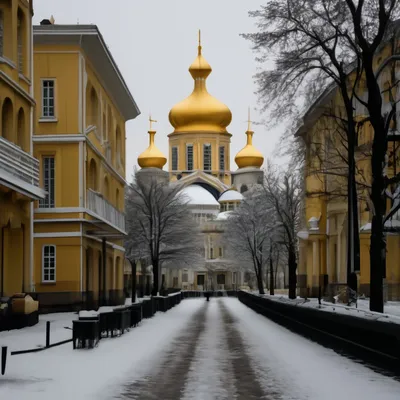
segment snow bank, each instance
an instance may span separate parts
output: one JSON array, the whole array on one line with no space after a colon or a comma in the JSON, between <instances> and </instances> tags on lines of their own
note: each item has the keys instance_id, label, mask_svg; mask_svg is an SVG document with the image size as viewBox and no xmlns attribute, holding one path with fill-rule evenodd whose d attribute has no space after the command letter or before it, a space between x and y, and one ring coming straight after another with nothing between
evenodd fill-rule
<instances>
[{"instance_id":1,"label":"snow bank","mask_svg":"<svg viewBox=\"0 0 400 400\"><path fill-rule=\"evenodd\" d=\"M90 318L97 317L99 313L97 311L91 310L89 311L83 310L79 312L79 318Z\"/></svg>"},{"instance_id":2,"label":"snow bank","mask_svg":"<svg viewBox=\"0 0 400 400\"><path fill-rule=\"evenodd\" d=\"M116 392L114 385L132 380L139 375L143 367L150 368L150 360L158 363L158 353L176 338L185 327L192 316L204 303L200 301L187 300L166 313L159 313L151 319L143 320L142 324L119 338L101 340L98 347L92 350L73 350L70 343L65 345L49 349L42 352L8 357L6 375L0 378L0 398L9 399L26 398L30 400L65 399L106 399L113 398ZM14 342L19 339L9 338L10 342ZM72 332L64 329L71 337ZM46 338L43 333L43 343Z\"/></svg>"},{"instance_id":3,"label":"snow bank","mask_svg":"<svg viewBox=\"0 0 400 400\"><path fill-rule=\"evenodd\" d=\"M58 313L42 315L39 315L39 323L34 326L16 330L0 332L0 346L8 346L8 352L31 349L39 347L45 347L46 339L46 322L50 320L50 343L54 343L72 338L72 321L79 318L76 313L66 312L68 313ZM24 357L22 356L12 356L15 357ZM69 328L71 329L65 329L65 327Z\"/></svg>"},{"instance_id":4,"label":"snow bank","mask_svg":"<svg viewBox=\"0 0 400 400\"><path fill-rule=\"evenodd\" d=\"M347 315L370 320L376 320L382 322L400 324L400 306L398 310L393 304L389 309L393 312L398 313L398 315L394 314L384 313L383 314L369 311L369 301L358 300L359 307L349 306L342 304L333 304L328 302L322 301L320 306L316 298L308 299L299 298L295 299L290 299L285 296L273 296L265 294L267 295L257 295L273 301L289 304L296 306L316 309L322 312L328 312Z\"/></svg>"}]
</instances>

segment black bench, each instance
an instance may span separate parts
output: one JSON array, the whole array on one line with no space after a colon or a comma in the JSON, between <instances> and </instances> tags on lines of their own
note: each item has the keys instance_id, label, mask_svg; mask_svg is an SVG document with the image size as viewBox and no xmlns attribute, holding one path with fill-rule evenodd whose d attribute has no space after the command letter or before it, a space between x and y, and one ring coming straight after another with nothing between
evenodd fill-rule
<instances>
[{"instance_id":1,"label":"black bench","mask_svg":"<svg viewBox=\"0 0 400 400\"><path fill-rule=\"evenodd\" d=\"M88 320L83 319L79 320L73 320L73 349L80 348L85 348L87 343L88 348L94 348L97 344L100 338L100 326L99 319L90 319Z\"/></svg>"}]
</instances>

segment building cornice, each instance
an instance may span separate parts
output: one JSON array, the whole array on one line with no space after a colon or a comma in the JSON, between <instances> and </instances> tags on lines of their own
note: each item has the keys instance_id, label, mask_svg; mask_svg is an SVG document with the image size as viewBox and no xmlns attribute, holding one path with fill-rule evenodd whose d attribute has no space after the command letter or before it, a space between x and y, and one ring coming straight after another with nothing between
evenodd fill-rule
<instances>
[{"instance_id":1,"label":"building cornice","mask_svg":"<svg viewBox=\"0 0 400 400\"><path fill-rule=\"evenodd\" d=\"M0 78L1 78L7 83L17 92L21 95L22 95L33 107L36 103L33 97L31 97L29 93L24 90L20 85L8 76L5 72L0 70Z\"/></svg>"},{"instance_id":2,"label":"building cornice","mask_svg":"<svg viewBox=\"0 0 400 400\"><path fill-rule=\"evenodd\" d=\"M123 116L125 120L134 119L141 113L122 75L97 26L95 25L40 25L33 27L34 41L35 44L49 44L53 45L68 44L78 45L81 48L101 79L106 90Z\"/></svg>"}]
</instances>

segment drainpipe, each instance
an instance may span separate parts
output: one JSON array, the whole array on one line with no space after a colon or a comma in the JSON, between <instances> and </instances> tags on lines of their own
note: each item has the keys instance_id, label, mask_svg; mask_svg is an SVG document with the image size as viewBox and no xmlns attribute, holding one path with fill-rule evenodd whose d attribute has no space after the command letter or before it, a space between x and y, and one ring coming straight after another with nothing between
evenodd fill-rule
<instances>
[{"instance_id":1,"label":"drainpipe","mask_svg":"<svg viewBox=\"0 0 400 400\"><path fill-rule=\"evenodd\" d=\"M106 253L106 239L104 236L102 239L102 253L103 273L103 297L102 302L103 300L103 305L106 305L106 266L107 262Z\"/></svg>"},{"instance_id":2,"label":"drainpipe","mask_svg":"<svg viewBox=\"0 0 400 400\"><path fill-rule=\"evenodd\" d=\"M22 247L23 251L22 264L22 289L21 293L24 293L25 291L25 261L26 257L25 252L25 224L21 224L22 230Z\"/></svg>"},{"instance_id":3,"label":"drainpipe","mask_svg":"<svg viewBox=\"0 0 400 400\"><path fill-rule=\"evenodd\" d=\"M4 237L5 227L2 227L1 246L1 266L0 264L1 270L1 278L0 276L1 281L0 292L0 296L3 297L4 293Z\"/></svg>"},{"instance_id":4,"label":"drainpipe","mask_svg":"<svg viewBox=\"0 0 400 400\"><path fill-rule=\"evenodd\" d=\"M29 291L34 292L34 233L34 202L32 201L30 205L30 243L29 250L30 248L29 271L30 280L29 285ZM31 83L30 88L30 95L33 99L34 95L34 91L33 84L34 80L33 43L33 31L32 18L34 13L33 8L33 0L30 0L30 10L31 14L30 23L30 30L31 34L30 41L30 79ZM34 118L33 107L31 104L30 111L30 154L33 155L33 130Z\"/></svg>"}]
</instances>

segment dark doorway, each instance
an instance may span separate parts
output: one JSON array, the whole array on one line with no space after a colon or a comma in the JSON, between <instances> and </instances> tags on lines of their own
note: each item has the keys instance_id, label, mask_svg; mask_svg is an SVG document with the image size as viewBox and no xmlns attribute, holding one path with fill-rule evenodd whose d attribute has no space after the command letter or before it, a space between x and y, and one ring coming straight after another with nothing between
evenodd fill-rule
<instances>
[{"instance_id":1,"label":"dark doorway","mask_svg":"<svg viewBox=\"0 0 400 400\"><path fill-rule=\"evenodd\" d=\"M199 286L201 286L199 285L204 286L205 280L205 275L197 275L197 285Z\"/></svg>"}]
</instances>

